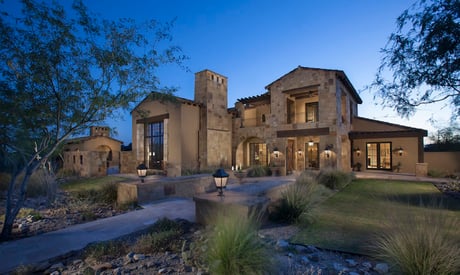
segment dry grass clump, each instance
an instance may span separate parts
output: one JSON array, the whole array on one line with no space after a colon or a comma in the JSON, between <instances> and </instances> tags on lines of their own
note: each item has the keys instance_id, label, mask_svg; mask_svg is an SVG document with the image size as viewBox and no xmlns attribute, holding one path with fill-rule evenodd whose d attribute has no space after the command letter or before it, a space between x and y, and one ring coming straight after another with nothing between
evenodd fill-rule
<instances>
[{"instance_id":1,"label":"dry grass clump","mask_svg":"<svg viewBox=\"0 0 460 275\"><path fill-rule=\"evenodd\" d=\"M133 250L139 253L149 253L166 251L171 250L179 250L182 244L181 236L184 232L184 228L179 222L167 219L168 218L162 218L157 221L151 228L148 229L149 233L143 235L138 238L133 246Z\"/></svg>"},{"instance_id":2,"label":"dry grass clump","mask_svg":"<svg viewBox=\"0 0 460 275\"><path fill-rule=\"evenodd\" d=\"M308 215L311 211L318 201L317 196L321 196L320 187L317 182L316 175L308 171L305 171L297 178L295 183L288 186L281 194L281 199L275 203L274 210L270 215L272 220L290 223L295 223L299 221L302 215Z\"/></svg>"},{"instance_id":3,"label":"dry grass clump","mask_svg":"<svg viewBox=\"0 0 460 275\"><path fill-rule=\"evenodd\" d=\"M339 190L343 188L349 184L353 179L353 175L350 173L345 172L337 170L336 170L324 169L326 170L321 170L317 177L318 183L323 185L330 189L335 190Z\"/></svg>"},{"instance_id":4,"label":"dry grass clump","mask_svg":"<svg viewBox=\"0 0 460 275\"><path fill-rule=\"evenodd\" d=\"M219 215L214 224L208 244L207 252L207 257L211 274L270 274L272 266L271 264L268 250L258 237L257 232L258 225L254 217L249 218L243 217L231 213L228 215Z\"/></svg>"},{"instance_id":5,"label":"dry grass clump","mask_svg":"<svg viewBox=\"0 0 460 275\"><path fill-rule=\"evenodd\" d=\"M452 237L452 233L459 229L460 225L457 218L449 215L445 212L436 207L432 208L425 207L424 215L402 215L397 213L393 213L385 226L387 227L378 234L375 241L372 246L371 250L376 257L393 265L399 274L460 274L460 244L458 240Z\"/></svg>"}]
</instances>

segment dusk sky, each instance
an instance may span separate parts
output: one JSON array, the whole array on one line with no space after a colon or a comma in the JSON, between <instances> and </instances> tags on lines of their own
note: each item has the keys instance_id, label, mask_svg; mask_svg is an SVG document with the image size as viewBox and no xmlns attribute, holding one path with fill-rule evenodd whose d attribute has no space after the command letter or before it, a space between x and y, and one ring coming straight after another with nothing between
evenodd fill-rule
<instances>
[{"instance_id":1,"label":"dusk sky","mask_svg":"<svg viewBox=\"0 0 460 275\"><path fill-rule=\"evenodd\" d=\"M299 66L343 70L363 99L363 104L359 105L358 114L364 117L425 129L431 131L435 129L427 120L431 117L439 121L438 126L447 126L450 111L449 107L435 106L430 105L419 108L416 115L409 120L401 118L390 108L383 109L368 91L364 91L364 87L372 82L381 60L380 49L384 47L390 34L396 29L395 19L415 1L411 0L321 0L272 1L268 0L246 1L237 0L229 1L128 0L84 0L90 10L104 18L114 19L122 17L134 18L140 21L155 19L166 22L176 18L176 22L172 32L174 39L173 43L181 47L184 54L191 58L184 64L189 67L190 73L175 66L163 67L159 73L162 85L175 86L179 89L175 95L193 100L194 94L194 74L206 68L228 77L228 105L232 108L238 98L257 95L265 93L265 86ZM108 122L108 126L116 127L119 135L114 137L128 144L132 141L130 113L126 113L124 121Z\"/></svg>"}]
</instances>

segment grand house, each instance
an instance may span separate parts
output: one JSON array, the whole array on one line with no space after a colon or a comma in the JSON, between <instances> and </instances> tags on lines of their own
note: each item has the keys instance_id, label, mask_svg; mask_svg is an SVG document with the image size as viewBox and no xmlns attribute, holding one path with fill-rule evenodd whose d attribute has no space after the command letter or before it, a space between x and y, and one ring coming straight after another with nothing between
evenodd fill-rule
<instances>
[{"instance_id":1,"label":"grand house","mask_svg":"<svg viewBox=\"0 0 460 275\"><path fill-rule=\"evenodd\" d=\"M308 169L318 169L331 168L345 171L358 170L380 170L414 174L419 165L424 164L423 137L427 136L426 130L403 126L358 116L358 106L362 100L344 72L340 70L320 69L299 66L266 86L266 93L238 99L233 108L227 108L227 77L208 70L196 73L194 101L178 97L165 97L155 93L145 99L132 111L133 156L132 166L144 163L149 169L165 171L168 176L179 176L186 171L209 169L222 166L228 168L232 166L245 168L256 165L271 166L283 175Z\"/></svg>"}]
</instances>

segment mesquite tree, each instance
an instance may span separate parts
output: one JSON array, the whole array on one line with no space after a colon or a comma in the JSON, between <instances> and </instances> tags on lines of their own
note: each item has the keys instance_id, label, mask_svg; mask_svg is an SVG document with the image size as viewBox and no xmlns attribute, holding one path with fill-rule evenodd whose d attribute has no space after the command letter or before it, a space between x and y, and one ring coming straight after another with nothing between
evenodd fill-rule
<instances>
[{"instance_id":1,"label":"mesquite tree","mask_svg":"<svg viewBox=\"0 0 460 275\"><path fill-rule=\"evenodd\" d=\"M371 87L376 89L376 96L383 100L384 105L392 107L401 115L407 117L413 114L418 106L442 101L452 108L452 121L460 117L460 0L420 0L402 13L397 19L397 30L390 35L387 45L382 51L383 58L375 79ZM390 80L385 79L389 74Z\"/></svg>"},{"instance_id":2,"label":"mesquite tree","mask_svg":"<svg viewBox=\"0 0 460 275\"><path fill-rule=\"evenodd\" d=\"M182 55L180 47L172 46L171 23L162 24L153 20L141 24L131 19L103 20L92 14L82 2L77 0L65 7L56 1L21 0L22 10L10 8L4 1L0 2L0 169L11 174L6 198L4 226L0 238L5 239L11 234L13 223L26 197L26 188L31 175L38 169L44 167L65 139L86 130L88 126L100 123L117 114L117 110L129 109L152 91L161 91L156 73L159 67L167 63L182 65L186 57Z\"/></svg>"}]
</instances>

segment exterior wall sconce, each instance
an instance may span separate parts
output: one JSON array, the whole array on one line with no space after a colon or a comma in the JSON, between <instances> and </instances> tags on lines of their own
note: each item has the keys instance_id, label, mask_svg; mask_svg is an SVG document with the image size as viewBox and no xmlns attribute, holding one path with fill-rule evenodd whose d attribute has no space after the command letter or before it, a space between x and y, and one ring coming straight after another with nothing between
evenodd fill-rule
<instances>
[{"instance_id":1,"label":"exterior wall sconce","mask_svg":"<svg viewBox=\"0 0 460 275\"><path fill-rule=\"evenodd\" d=\"M279 157L279 153L280 153L277 147L274 147L273 153L274 153L275 158L278 158Z\"/></svg>"},{"instance_id":2,"label":"exterior wall sconce","mask_svg":"<svg viewBox=\"0 0 460 275\"><path fill-rule=\"evenodd\" d=\"M402 155L404 151L402 147L401 146L398 148L398 152L399 156L403 156Z\"/></svg>"},{"instance_id":3,"label":"exterior wall sconce","mask_svg":"<svg viewBox=\"0 0 460 275\"><path fill-rule=\"evenodd\" d=\"M314 145L313 139L312 141L311 139L308 143L308 146L311 147Z\"/></svg>"},{"instance_id":4,"label":"exterior wall sconce","mask_svg":"<svg viewBox=\"0 0 460 275\"><path fill-rule=\"evenodd\" d=\"M147 169L146 165L143 163L138 166L137 167L137 173L139 177L140 178L142 183L144 182L144 178L146 177Z\"/></svg>"},{"instance_id":5,"label":"exterior wall sconce","mask_svg":"<svg viewBox=\"0 0 460 275\"><path fill-rule=\"evenodd\" d=\"M229 176L230 175L226 173L224 169L220 168L219 168L213 175L215 185L218 190L218 196L224 196L223 193L223 189L226 188L227 182Z\"/></svg>"},{"instance_id":6,"label":"exterior wall sconce","mask_svg":"<svg viewBox=\"0 0 460 275\"><path fill-rule=\"evenodd\" d=\"M359 147L358 147L353 151L355 151L357 156L359 157L361 153L361 151Z\"/></svg>"},{"instance_id":7,"label":"exterior wall sconce","mask_svg":"<svg viewBox=\"0 0 460 275\"><path fill-rule=\"evenodd\" d=\"M297 151L299 157L301 157L303 153L301 149L298 149L298 153Z\"/></svg>"},{"instance_id":8,"label":"exterior wall sconce","mask_svg":"<svg viewBox=\"0 0 460 275\"><path fill-rule=\"evenodd\" d=\"M332 147L333 149L333 145L331 144L329 144L325 146L325 150L326 158L330 158L331 152Z\"/></svg>"}]
</instances>

